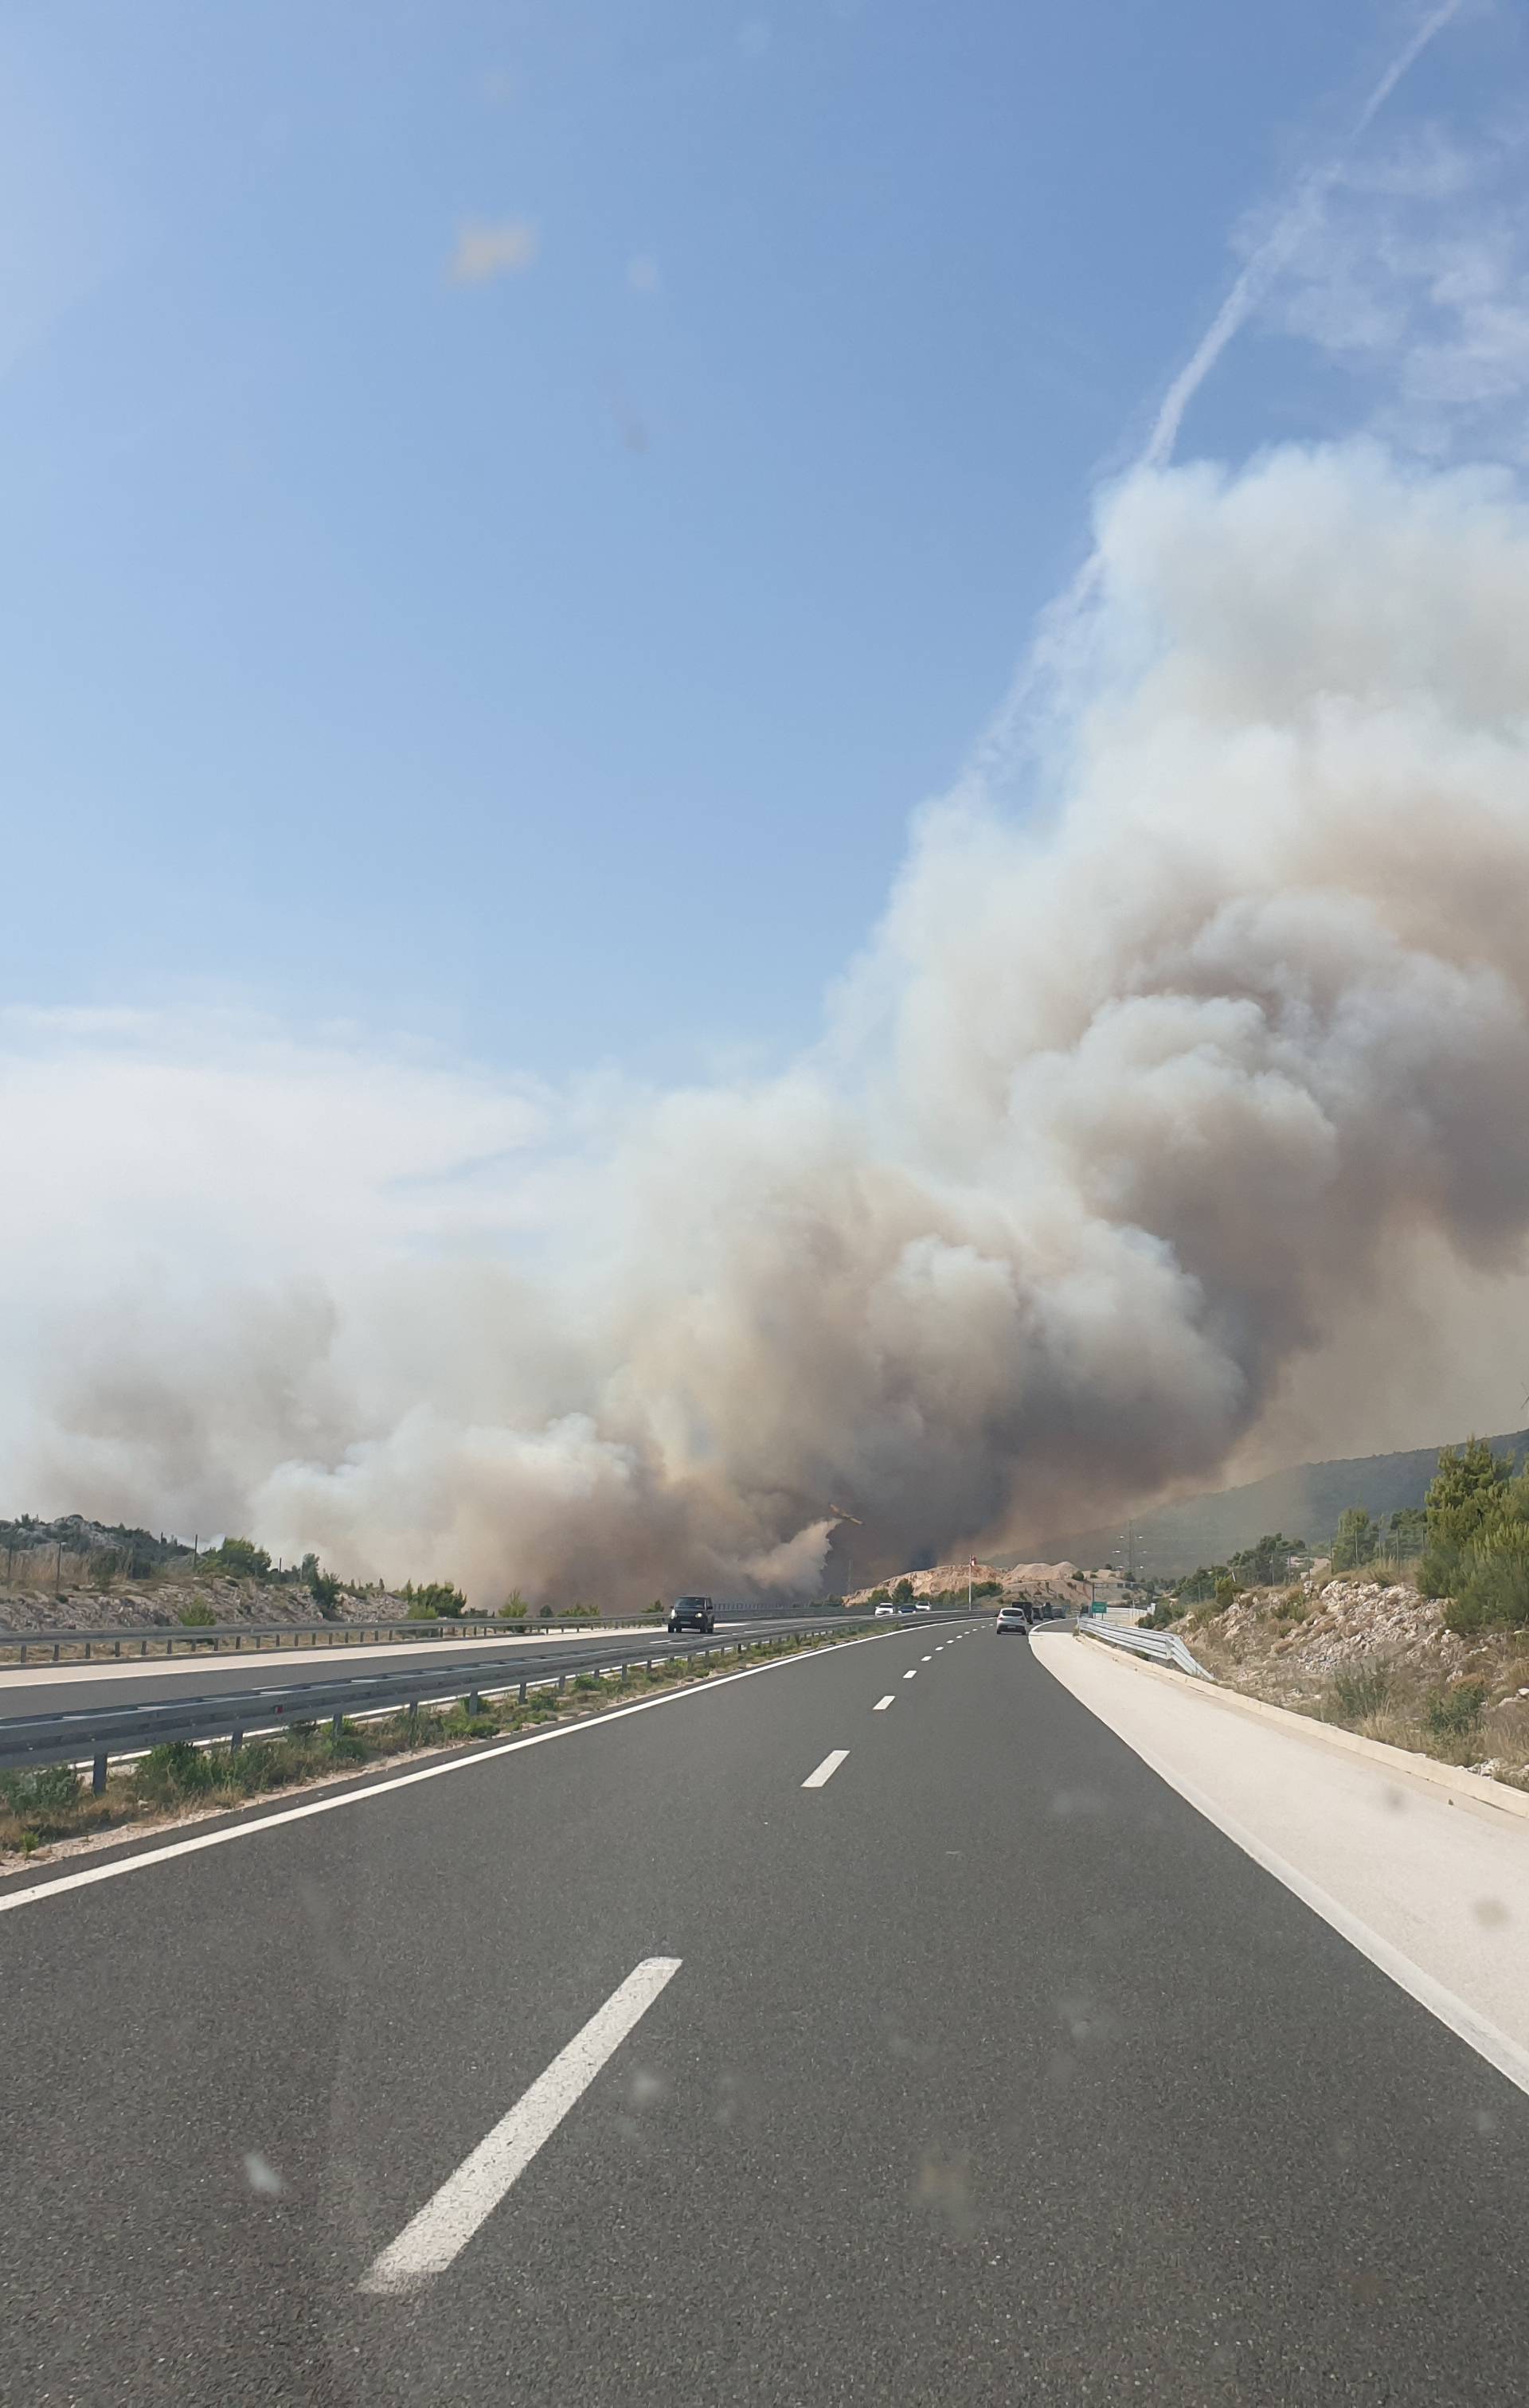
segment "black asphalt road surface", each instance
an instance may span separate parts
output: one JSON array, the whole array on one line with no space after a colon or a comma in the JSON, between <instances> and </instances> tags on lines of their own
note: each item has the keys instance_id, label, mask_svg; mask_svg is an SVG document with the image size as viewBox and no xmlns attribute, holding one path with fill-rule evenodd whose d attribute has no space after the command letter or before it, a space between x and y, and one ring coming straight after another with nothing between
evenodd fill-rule
<instances>
[{"instance_id":1,"label":"black asphalt road surface","mask_svg":"<svg viewBox=\"0 0 1529 2408\"><path fill-rule=\"evenodd\" d=\"M0 2219L0 2397L9 2408L1004 2408L1125 2402L1519 2408L1526 2390L1529 2101L1170 1791L1014 1641L980 1624L889 1634L776 1667L340 1809L0 1914L7 2042ZM445 2272L405 2297L363 2292L363 2274L640 1962L677 1956L678 1970ZM800 1785L836 1750L849 1753L822 1788Z\"/></svg>"}]
</instances>

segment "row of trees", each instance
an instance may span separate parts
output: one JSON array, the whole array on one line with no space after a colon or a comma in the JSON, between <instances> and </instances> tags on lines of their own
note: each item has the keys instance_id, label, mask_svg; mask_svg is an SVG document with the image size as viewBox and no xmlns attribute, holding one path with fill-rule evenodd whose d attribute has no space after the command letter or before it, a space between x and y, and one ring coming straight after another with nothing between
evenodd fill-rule
<instances>
[{"instance_id":1,"label":"row of trees","mask_svg":"<svg viewBox=\"0 0 1529 2408\"><path fill-rule=\"evenodd\" d=\"M1446 1624L1460 1633L1493 1626L1529 1627L1529 1467L1517 1470L1512 1455L1495 1456L1488 1440L1472 1437L1460 1447L1444 1447L1422 1507L1402 1507L1380 1518L1361 1506L1348 1509L1339 1518L1330 1555L1334 1572L1360 1570L1383 1558L1417 1564L1417 1582L1423 1595L1447 1599ZM1275 1533L1220 1565L1199 1568L1179 1584L1176 1599L1160 1604L1153 1618L1164 1622L1195 1605L1212 1602L1224 1608L1243 1587L1274 1585L1285 1575L1291 1556L1304 1552L1304 1541Z\"/></svg>"},{"instance_id":2,"label":"row of trees","mask_svg":"<svg viewBox=\"0 0 1529 2408\"><path fill-rule=\"evenodd\" d=\"M1422 1507L1399 1508L1383 1523L1363 1508L1350 1508L1340 1517L1331 1553L1335 1572L1364 1569L1384 1555L1400 1562L1416 1562L1418 1585L1424 1595L1449 1599L1446 1622L1455 1630L1529 1624L1529 1471L1516 1472L1512 1455L1495 1456L1488 1440L1472 1437L1460 1447L1444 1447Z\"/></svg>"},{"instance_id":3,"label":"row of trees","mask_svg":"<svg viewBox=\"0 0 1529 2408\"><path fill-rule=\"evenodd\" d=\"M1215 1599L1221 1606L1229 1603L1240 1588L1272 1585L1287 1576L1291 1558L1305 1553L1307 1541L1277 1532L1261 1537L1252 1546L1236 1552L1224 1563L1196 1569L1178 1584L1177 1599L1180 1609Z\"/></svg>"}]
</instances>

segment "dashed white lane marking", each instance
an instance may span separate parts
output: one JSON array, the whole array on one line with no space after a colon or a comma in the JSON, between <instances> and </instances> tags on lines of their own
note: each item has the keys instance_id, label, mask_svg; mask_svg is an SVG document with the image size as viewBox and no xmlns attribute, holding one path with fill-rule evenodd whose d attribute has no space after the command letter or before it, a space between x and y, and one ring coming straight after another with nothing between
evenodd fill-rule
<instances>
[{"instance_id":1,"label":"dashed white lane marking","mask_svg":"<svg viewBox=\"0 0 1529 2408\"><path fill-rule=\"evenodd\" d=\"M916 1668L907 1670L903 1676L905 1680L910 1680L916 1677Z\"/></svg>"},{"instance_id":2,"label":"dashed white lane marking","mask_svg":"<svg viewBox=\"0 0 1529 2408\"><path fill-rule=\"evenodd\" d=\"M366 2271L359 2287L369 2293L394 2293L415 2287L450 2266L681 1965L677 1956L644 1959Z\"/></svg>"},{"instance_id":3,"label":"dashed white lane marking","mask_svg":"<svg viewBox=\"0 0 1529 2408\"><path fill-rule=\"evenodd\" d=\"M873 1707L872 1711L879 1712L886 1711L894 1700L893 1695L890 1694L881 1698Z\"/></svg>"},{"instance_id":4,"label":"dashed white lane marking","mask_svg":"<svg viewBox=\"0 0 1529 2408\"><path fill-rule=\"evenodd\" d=\"M849 1750L839 1749L830 1753L801 1785L806 1789L820 1788L825 1784L847 1758Z\"/></svg>"},{"instance_id":5,"label":"dashed white lane marking","mask_svg":"<svg viewBox=\"0 0 1529 2408\"><path fill-rule=\"evenodd\" d=\"M924 1663L928 1663L932 1661L932 1655L926 1655L921 1659Z\"/></svg>"}]
</instances>

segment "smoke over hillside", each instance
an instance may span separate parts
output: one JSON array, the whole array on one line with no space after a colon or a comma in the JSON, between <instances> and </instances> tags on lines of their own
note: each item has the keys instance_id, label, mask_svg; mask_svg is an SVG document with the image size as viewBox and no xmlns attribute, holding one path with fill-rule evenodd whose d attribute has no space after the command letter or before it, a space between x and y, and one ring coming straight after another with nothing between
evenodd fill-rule
<instances>
[{"instance_id":1,"label":"smoke over hillside","mask_svg":"<svg viewBox=\"0 0 1529 2408\"><path fill-rule=\"evenodd\" d=\"M836 1505L856 1515L859 1570L1076 1524L1174 1480L1212 1478L1264 1418L1335 1317L1424 1326L1423 1260L1501 1278L1518 1268L1529 1214L1529 514L1496 477L1404 470L1376 449L1277 453L1235 478L1200 467L1136 474L1104 507L1096 579L1017 808L1001 766L924 817L874 947L845 981L821 1049L777 1080L663 1095L548 1096L457 1071L286 1044L239 1029L31 1019L6 1025L7 1126L27 1130L23 1175L0 1183L9 1355L0 1434L11 1500L190 1528L244 1527L288 1554L311 1545L347 1570L449 1571L488 1597L510 1579L551 1596L821 1583Z\"/></svg>"}]
</instances>

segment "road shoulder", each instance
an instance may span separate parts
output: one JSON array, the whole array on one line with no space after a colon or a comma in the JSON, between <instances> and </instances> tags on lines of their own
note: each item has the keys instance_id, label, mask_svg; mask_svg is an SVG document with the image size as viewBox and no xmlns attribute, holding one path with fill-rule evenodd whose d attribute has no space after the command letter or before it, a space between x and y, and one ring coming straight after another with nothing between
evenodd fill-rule
<instances>
[{"instance_id":1,"label":"road shoulder","mask_svg":"<svg viewBox=\"0 0 1529 2408\"><path fill-rule=\"evenodd\" d=\"M1036 1642L1033 1653L1053 1678L1184 1796L1274 1870L1282 1864L1523 2051L1529 2049L1529 1823L1513 1814L1463 1813L1449 1794L1405 1776L1370 1756L1333 1751L1293 1716L1254 1717L1223 1713L1221 1700L1191 1682L1139 1678L1137 1667L1088 1641L1058 1634Z\"/></svg>"}]
</instances>

